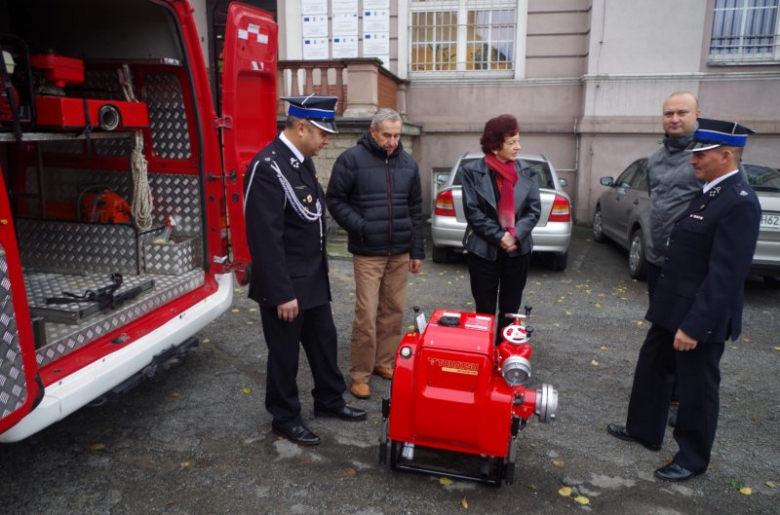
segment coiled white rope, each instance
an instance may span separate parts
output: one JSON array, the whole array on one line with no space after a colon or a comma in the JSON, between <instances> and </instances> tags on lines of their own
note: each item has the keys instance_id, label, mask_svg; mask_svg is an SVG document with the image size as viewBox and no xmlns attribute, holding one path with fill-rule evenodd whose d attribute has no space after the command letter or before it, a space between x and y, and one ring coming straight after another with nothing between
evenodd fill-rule
<instances>
[{"instance_id":1,"label":"coiled white rope","mask_svg":"<svg viewBox=\"0 0 780 515\"><path fill-rule=\"evenodd\" d=\"M133 183L133 195L131 205L131 210L136 227L142 230L147 230L152 227L153 219L152 215L153 207L153 199L148 179L148 163L144 155L144 142L142 130L138 129L134 133L131 151L130 161ZM118 72L119 78L126 100L132 102L138 102L133 90L129 66L125 64Z\"/></svg>"}]
</instances>

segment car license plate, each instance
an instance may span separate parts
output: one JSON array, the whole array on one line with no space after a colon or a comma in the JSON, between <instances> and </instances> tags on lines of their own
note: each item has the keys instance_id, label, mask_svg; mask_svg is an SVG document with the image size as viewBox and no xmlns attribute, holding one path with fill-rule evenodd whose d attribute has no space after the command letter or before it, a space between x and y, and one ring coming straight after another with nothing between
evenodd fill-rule
<instances>
[{"instance_id":1,"label":"car license plate","mask_svg":"<svg viewBox=\"0 0 780 515\"><path fill-rule=\"evenodd\" d=\"M762 213L761 217L761 221L760 225L761 229L776 230L780 230L780 214L774 213Z\"/></svg>"}]
</instances>

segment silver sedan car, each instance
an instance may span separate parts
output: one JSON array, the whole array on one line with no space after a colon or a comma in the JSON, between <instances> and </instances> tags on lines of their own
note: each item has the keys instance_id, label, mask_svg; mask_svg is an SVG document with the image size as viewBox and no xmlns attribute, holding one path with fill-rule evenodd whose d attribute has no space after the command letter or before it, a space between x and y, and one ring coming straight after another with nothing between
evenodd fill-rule
<instances>
[{"instance_id":1,"label":"silver sedan car","mask_svg":"<svg viewBox=\"0 0 780 515\"><path fill-rule=\"evenodd\" d=\"M598 199L593 219L593 239L598 242L612 240L628 250L628 267L630 276L639 279L645 278L645 243L650 239L650 197L648 192L647 159L642 158L633 162L615 179L611 177L602 177L599 182L608 188ZM743 164L749 183L756 191L762 210L760 232L751 268L751 274L762 276L769 283L780 285L780 191L780 170L753 164Z\"/></svg>"},{"instance_id":2,"label":"silver sedan car","mask_svg":"<svg viewBox=\"0 0 780 515\"><path fill-rule=\"evenodd\" d=\"M561 188L566 185L565 181L559 179L551 162L543 156L535 155L521 155L517 158L524 167L530 167L534 172L540 189L541 205L540 219L532 234L534 243L533 252L542 253L547 257L549 267L554 270L563 270L567 267L569 245L572 229L572 211L570 198ZM483 152L470 152L463 155L453 167L449 174L437 177L438 191L432 219L433 258L434 262L446 262L453 252L464 252L463 239L467 224L463 207L461 181L461 170L466 164L484 158Z\"/></svg>"}]
</instances>

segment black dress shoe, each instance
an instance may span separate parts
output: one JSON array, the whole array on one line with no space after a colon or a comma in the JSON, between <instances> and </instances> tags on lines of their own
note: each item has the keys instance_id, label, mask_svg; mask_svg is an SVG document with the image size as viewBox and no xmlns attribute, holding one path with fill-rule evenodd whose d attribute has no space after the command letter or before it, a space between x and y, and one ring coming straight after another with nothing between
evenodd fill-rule
<instances>
[{"instance_id":1,"label":"black dress shoe","mask_svg":"<svg viewBox=\"0 0 780 515\"><path fill-rule=\"evenodd\" d=\"M315 410L314 415L318 417L334 417L349 421L359 421L367 419L367 413L365 410L348 406L345 406L337 410L329 411Z\"/></svg>"},{"instance_id":2,"label":"black dress shoe","mask_svg":"<svg viewBox=\"0 0 780 515\"><path fill-rule=\"evenodd\" d=\"M693 472L683 467L676 463L673 462L656 470L654 476L662 480L672 482L678 482L685 481L701 474L704 472Z\"/></svg>"},{"instance_id":3,"label":"black dress shoe","mask_svg":"<svg viewBox=\"0 0 780 515\"><path fill-rule=\"evenodd\" d=\"M321 442L321 438L302 425L298 425L290 428L281 428L272 426L273 433L286 439L293 443L304 446L310 446L317 445Z\"/></svg>"},{"instance_id":4,"label":"black dress shoe","mask_svg":"<svg viewBox=\"0 0 780 515\"><path fill-rule=\"evenodd\" d=\"M657 452L661 450L661 445L655 445L646 443L637 438L629 433L625 427L614 424L608 424L607 428L607 432L611 435L619 439L626 441L639 443L649 450Z\"/></svg>"}]
</instances>

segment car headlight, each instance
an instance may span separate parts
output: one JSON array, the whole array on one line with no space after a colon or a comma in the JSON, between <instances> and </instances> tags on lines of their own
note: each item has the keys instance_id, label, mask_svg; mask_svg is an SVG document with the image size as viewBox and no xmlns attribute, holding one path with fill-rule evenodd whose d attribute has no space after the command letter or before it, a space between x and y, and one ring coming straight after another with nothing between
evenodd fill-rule
<instances>
[{"instance_id":1,"label":"car headlight","mask_svg":"<svg viewBox=\"0 0 780 515\"><path fill-rule=\"evenodd\" d=\"M502 375L509 386L522 386L526 384L531 375L531 364L526 358L519 356L510 356L502 363Z\"/></svg>"}]
</instances>

